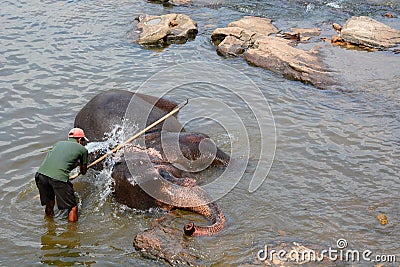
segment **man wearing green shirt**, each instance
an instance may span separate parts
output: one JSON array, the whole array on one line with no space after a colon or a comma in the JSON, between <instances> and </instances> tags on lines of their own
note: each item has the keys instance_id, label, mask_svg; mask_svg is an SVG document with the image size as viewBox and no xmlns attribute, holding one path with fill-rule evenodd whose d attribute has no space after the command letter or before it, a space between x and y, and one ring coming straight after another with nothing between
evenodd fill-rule
<instances>
[{"instance_id":1,"label":"man wearing green shirt","mask_svg":"<svg viewBox=\"0 0 400 267\"><path fill-rule=\"evenodd\" d=\"M88 141L82 129L78 128L72 128L68 134L68 141L63 141L57 142L45 158L35 176L35 181L40 193L40 198L42 206L46 205L44 213L48 216L54 216L54 211L55 199L59 209L68 209L68 221L74 222L78 220L78 210L72 183L69 180L69 175L72 170L79 165L81 174L85 174L87 170L87 162L88 152L86 148L82 145L84 140Z\"/></svg>"}]
</instances>

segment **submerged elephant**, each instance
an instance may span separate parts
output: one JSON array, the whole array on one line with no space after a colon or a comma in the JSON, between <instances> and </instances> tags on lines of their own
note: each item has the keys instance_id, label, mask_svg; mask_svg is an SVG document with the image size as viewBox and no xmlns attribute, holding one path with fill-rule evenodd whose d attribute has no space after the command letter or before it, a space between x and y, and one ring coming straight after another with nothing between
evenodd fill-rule
<instances>
[{"instance_id":1,"label":"submerged elephant","mask_svg":"<svg viewBox=\"0 0 400 267\"><path fill-rule=\"evenodd\" d=\"M195 183L193 173L199 171L204 164L215 166L226 166L230 160L229 156L217 147L205 134L187 132L174 116L169 118L147 132L139 143L129 145L121 152L117 153L119 158L112 173L114 181L114 193L116 201L133 208L144 210L154 207L162 207L165 211L177 208L196 212L208 218L212 224L204 227L195 225L191 222L184 227L185 234L190 236L207 235L215 234L223 228L225 221L225 216L217 204L211 201L204 190ZM110 132L115 125L136 125L141 129L157 120L175 108L177 104L168 100L151 96L119 90L110 90L94 97L89 103L85 105L75 118L75 127L83 128L87 136L92 141L103 141L105 133ZM177 185L171 194L171 185Z\"/></svg>"}]
</instances>

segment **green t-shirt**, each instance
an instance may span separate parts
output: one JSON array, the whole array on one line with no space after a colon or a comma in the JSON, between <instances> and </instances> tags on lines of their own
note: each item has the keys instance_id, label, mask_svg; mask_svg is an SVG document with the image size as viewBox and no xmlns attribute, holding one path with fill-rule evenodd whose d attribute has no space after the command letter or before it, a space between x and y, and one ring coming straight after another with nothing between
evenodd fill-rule
<instances>
[{"instance_id":1,"label":"green t-shirt","mask_svg":"<svg viewBox=\"0 0 400 267\"><path fill-rule=\"evenodd\" d=\"M87 164L88 152L86 148L77 142L74 138L71 138L67 141L63 141L57 142L54 146L51 151L49 151L46 157L39 168L38 172L54 179L66 182L69 180L69 175L71 171L76 165L78 161L83 164Z\"/></svg>"}]
</instances>

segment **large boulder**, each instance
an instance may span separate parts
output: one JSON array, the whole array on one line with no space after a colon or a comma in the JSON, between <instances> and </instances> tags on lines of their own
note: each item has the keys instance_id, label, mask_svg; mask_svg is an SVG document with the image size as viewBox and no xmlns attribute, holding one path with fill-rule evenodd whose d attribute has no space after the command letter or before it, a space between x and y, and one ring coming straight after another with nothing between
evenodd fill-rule
<instances>
[{"instance_id":1,"label":"large boulder","mask_svg":"<svg viewBox=\"0 0 400 267\"><path fill-rule=\"evenodd\" d=\"M359 45L363 45L369 47L376 48L385 49L397 46L400 42L400 31L390 27L371 18L364 16L359 17L353 17L347 20L341 31L341 35L344 41L352 43Z\"/></svg>"},{"instance_id":2,"label":"large boulder","mask_svg":"<svg viewBox=\"0 0 400 267\"><path fill-rule=\"evenodd\" d=\"M307 51L294 47L292 41L275 36L279 31L272 23L270 19L246 16L240 20L231 23L225 28L217 28L212 34L211 39L217 47L217 51L220 55L227 56L237 56L243 54L243 57L251 64L265 68L290 78L314 85L317 88L324 89L333 83L330 75L330 71L325 67L319 59L316 51ZM294 34L299 36L305 32L313 32L310 36L320 34L314 29L307 31L307 29L300 29Z\"/></svg>"},{"instance_id":3,"label":"large boulder","mask_svg":"<svg viewBox=\"0 0 400 267\"><path fill-rule=\"evenodd\" d=\"M269 36L265 36L256 40L252 47L246 50L243 55L246 60L250 63L273 71L279 73L296 80L311 84L318 88L323 89L332 83L329 76L329 71L322 65L315 52L306 51L290 46L291 41L280 38Z\"/></svg>"},{"instance_id":4,"label":"large boulder","mask_svg":"<svg viewBox=\"0 0 400 267\"><path fill-rule=\"evenodd\" d=\"M169 14L158 16L154 16L145 14L147 15L142 15L135 19L134 29L132 30L131 35L134 41L141 45L169 44L174 43L184 43L190 39L194 39L198 31L197 25L189 16L182 14Z\"/></svg>"}]
</instances>

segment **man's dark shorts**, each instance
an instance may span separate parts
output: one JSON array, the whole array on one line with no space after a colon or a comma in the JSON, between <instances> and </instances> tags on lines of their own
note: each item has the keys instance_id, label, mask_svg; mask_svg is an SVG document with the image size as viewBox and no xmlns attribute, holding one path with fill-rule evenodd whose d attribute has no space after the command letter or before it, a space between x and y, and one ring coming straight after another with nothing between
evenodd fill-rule
<instances>
[{"instance_id":1,"label":"man's dark shorts","mask_svg":"<svg viewBox=\"0 0 400 267\"><path fill-rule=\"evenodd\" d=\"M42 206L46 205L50 201L56 199L58 209L66 209L70 210L73 207L78 205L76 201L72 183L68 182L64 182L57 180L51 178L40 173L36 173L35 178L36 184L39 190L41 203Z\"/></svg>"}]
</instances>

